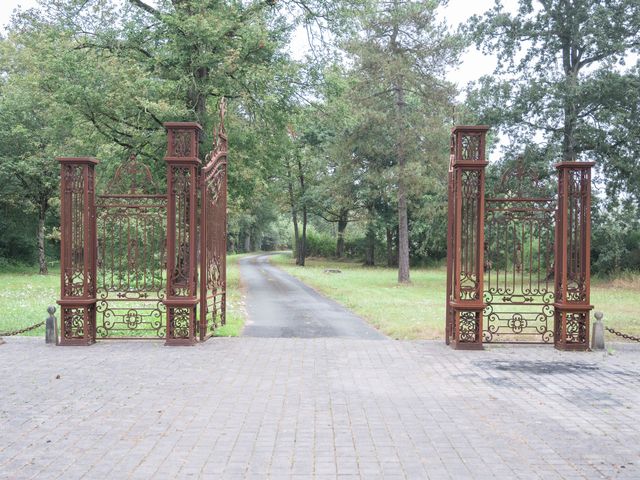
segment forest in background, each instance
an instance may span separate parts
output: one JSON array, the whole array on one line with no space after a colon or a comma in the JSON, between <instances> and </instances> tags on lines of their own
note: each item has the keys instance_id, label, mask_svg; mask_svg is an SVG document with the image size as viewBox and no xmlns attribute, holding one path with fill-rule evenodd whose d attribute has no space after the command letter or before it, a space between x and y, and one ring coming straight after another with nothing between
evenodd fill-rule
<instances>
[{"instance_id":1,"label":"forest in background","mask_svg":"<svg viewBox=\"0 0 640 480\"><path fill-rule=\"evenodd\" d=\"M226 127L229 137L229 252L293 247L300 266L308 255L355 259L367 265L381 264L397 267L399 282L410 281L410 266L439 263L446 255L447 176L450 128L455 124L488 124L494 145L500 137L504 146L490 153L489 186L520 157L553 190L553 164L562 160L596 160L594 185L592 271L607 275L640 268L640 63L640 4L634 0L520 0L517 13L508 13L499 5L455 30L439 17L440 1L212 0L45 0L37 8L15 13L0 43L0 269L14 264L39 264L42 273L58 257L59 242L59 156L97 156L98 190L103 191L117 166L133 154L151 170L159 186L164 184L165 121L198 121L205 129L200 154L209 151L220 98L228 100ZM466 48L473 45L498 58L497 71L468 86L463 103L456 87L445 79ZM302 28L308 33L311 49L304 60L294 60L290 46L295 30Z\"/></svg>"}]
</instances>

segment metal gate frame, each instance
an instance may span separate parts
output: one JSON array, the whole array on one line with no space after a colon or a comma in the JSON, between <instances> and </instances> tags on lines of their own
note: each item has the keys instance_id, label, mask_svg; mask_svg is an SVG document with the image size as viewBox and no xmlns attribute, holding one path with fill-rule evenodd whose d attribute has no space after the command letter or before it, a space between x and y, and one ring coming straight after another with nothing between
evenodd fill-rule
<instances>
[{"instance_id":1,"label":"metal gate frame","mask_svg":"<svg viewBox=\"0 0 640 480\"><path fill-rule=\"evenodd\" d=\"M166 311L165 345L191 345L212 335L214 329L225 321L226 283L227 138L224 129L224 101L221 105L220 124L214 135L214 150L206 157L208 162L203 168L199 156L199 142L203 128L195 122L171 122L163 124L167 132L167 191L165 196L155 196L166 202L166 290L162 303ZM61 307L60 345L92 345L96 340L98 235L96 229L95 167L100 161L91 157L57 157L61 167L61 295L58 303ZM130 208L126 203L127 195L119 195L118 200L123 202L123 208ZM133 194L130 201L138 202L142 197ZM211 192L212 185L217 186L215 197Z\"/></svg>"},{"instance_id":2,"label":"metal gate frame","mask_svg":"<svg viewBox=\"0 0 640 480\"><path fill-rule=\"evenodd\" d=\"M446 343L457 349L483 349L483 313L487 305L484 300L485 170L488 163L485 154L488 126L457 126L452 129L449 173L446 320L445 331ZM590 242L591 172L594 162L560 162L555 166L558 174L558 189L555 234L554 273L555 296L553 305L554 313L554 347L561 350L589 350L589 312L593 307L590 303Z\"/></svg>"}]
</instances>

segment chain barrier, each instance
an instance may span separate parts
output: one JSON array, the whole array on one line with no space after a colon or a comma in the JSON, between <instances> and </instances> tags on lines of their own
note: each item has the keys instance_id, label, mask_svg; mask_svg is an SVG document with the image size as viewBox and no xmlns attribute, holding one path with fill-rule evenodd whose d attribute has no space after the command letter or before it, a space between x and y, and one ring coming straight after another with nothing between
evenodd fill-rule
<instances>
[{"instance_id":1,"label":"chain barrier","mask_svg":"<svg viewBox=\"0 0 640 480\"><path fill-rule=\"evenodd\" d=\"M638 337L620 332L615 330L615 329L607 327L604 329L615 335L624 339L633 341L638 342L640 342L640 337Z\"/></svg>"},{"instance_id":2,"label":"chain barrier","mask_svg":"<svg viewBox=\"0 0 640 480\"><path fill-rule=\"evenodd\" d=\"M8 336L12 336L19 335L38 328L44 325L46 321L43 321L36 324L18 330L7 332L0 332L0 337Z\"/></svg>"}]
</instances>

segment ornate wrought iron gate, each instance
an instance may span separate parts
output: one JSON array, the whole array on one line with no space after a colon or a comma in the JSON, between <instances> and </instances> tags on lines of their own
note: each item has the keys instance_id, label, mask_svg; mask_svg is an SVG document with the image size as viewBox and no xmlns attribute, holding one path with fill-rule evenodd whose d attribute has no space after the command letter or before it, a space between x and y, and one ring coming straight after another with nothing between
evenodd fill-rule
<instances>
[{"instance_id":1,"label":"ornate wrought iron gate","mask_svg":"<svg viewBox=\"0 0 640 480\"><path fill-rule=\"evenodd\" d=\"M485 138L488 126L458 126L452 132L449 184L449 216L447 270L446 341L455 348L481 349L483 342L512 341L547 343L553 339L556 349L583 350L589 348L590 275L589 260L590 238L590 188L592 162L562 162L555 166L558 172L558 198L541 195L537 179L520 164L514 171L506 172L493 196L485 199Z\"/></svg>"},{"instance_id":2,"label":"ornate wrought iron gate","mask_svg":"<svg viewBox=\"0 0 640 480\"><path fill-rule=\"evenodd\" d=\"M223 103L220 124L214 135L214 150L206 157L207 163L202 168L198 151L201 128L197 123L181 122L167 123L167 189L163 194L154 186L150 171L133 157L118 169L104 192L96 197L94 170L98 160L86 157L58 159L61 167L61 345L89 345L99 338L165 338L170 345L190 345L213 334L215 328L225 322L226 280L226 188L227 142L223 124L224 108Z\"/></svg>"},{"instance_id":3,"label":"ornate wrought iron gate","mask_svg":"<svg viewBox=\"0 0 640 480\"><path fill-rule=\"evenodd\" d=\"M128 162L118 167L113 179L108 185L104 194L97 195L96 206L97 240L97 277L96 334L98 338L114 338L135 337L149 335L153 338L163 338L166 332L164 317L166 310L163 303L166 285L165 265L166 261L166 231L167 203L166 194L158 194L148 167L138 163L135 156L131 156Z\"/></svg>"},{"instance_id":4,"label":"ornate wrought iron gate","mask_svg":"<svg viewBox=\"0 0 640 480\"><path fill-rule=\"evenodd\" d=\"M555 199L538 195L543 191L535 173L526 169L520 160L515 168L506 171L491 197L485 198L484 284L484 299L485 303L483 337L484 342L506 342L515 341L545 343L552 341L553 335L554 271Z\"/></svg>"},{"instance_id":5,"label":"ornate wrought iron gate","mask_svg":"<svg viewBox=\"0 0 640 480\"><path fill-rule=\"evenodd\" d=\"M227 139L224 127L224 102L221 106L221 116L213 149L207 156L200 177L201 208L200 217L200 271L201 275L200 288L200 312L199 335L202 340L213 333L214 329L226 323L226 261L227 217Z\"/></svg>"}]
</instances>

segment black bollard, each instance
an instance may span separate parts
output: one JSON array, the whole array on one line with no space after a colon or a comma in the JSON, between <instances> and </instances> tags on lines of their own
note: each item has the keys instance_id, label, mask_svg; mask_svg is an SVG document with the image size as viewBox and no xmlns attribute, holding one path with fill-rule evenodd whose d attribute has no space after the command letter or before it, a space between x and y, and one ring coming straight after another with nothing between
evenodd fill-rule
<instances>
[{"instance_id":1,"label":"black bollard","mask_svg":"<svg viewBox=\"0 0 640 480\"><path fill-rule=\"evenodd\" d=\"M53 306L49 306L47 310L49 314L46 320L46 333L45 340L47 344L57 344L56 319L54 315L57 309Z\"/></svg>"}]
</instances>

